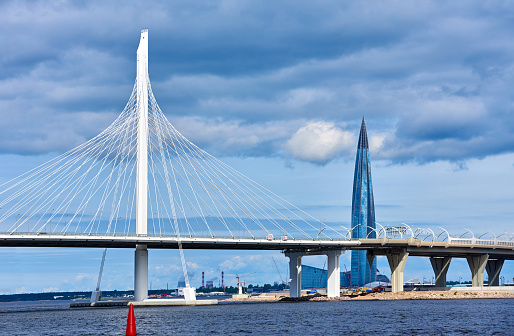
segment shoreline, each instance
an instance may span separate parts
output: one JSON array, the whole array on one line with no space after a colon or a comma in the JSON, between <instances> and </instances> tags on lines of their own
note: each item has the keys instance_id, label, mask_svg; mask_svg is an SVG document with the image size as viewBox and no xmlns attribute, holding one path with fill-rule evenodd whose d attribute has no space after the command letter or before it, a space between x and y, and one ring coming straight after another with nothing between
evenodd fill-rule
<instances>
[{"instance_id":1,"label":"shoreline","mask_svg":"<svg viewBox=\"0 0 514 336\"><path fill-rule=\"evenodd\" d=\"M232 298L218 301L221 303L237 303L260 302L302 302L311 301L315 302L334 301L386 301L409 300L438 300L461 299L514 299L514 293L506 292L469 291L468 291L412 291L408 292L402 292L394 293L388 292L363 294L357 295L343 295L339 297L331 298L324 296L303 296L300 298L295 298L291 299L282 293L267 293L247 298L240 298L236 299Z\"/></svg>"}]
</instances>

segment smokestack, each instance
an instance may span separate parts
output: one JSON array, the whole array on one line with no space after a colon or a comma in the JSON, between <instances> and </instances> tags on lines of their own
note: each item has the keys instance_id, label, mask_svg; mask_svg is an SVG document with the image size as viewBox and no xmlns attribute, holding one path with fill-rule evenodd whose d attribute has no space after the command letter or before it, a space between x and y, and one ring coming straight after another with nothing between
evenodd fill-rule
<instances>
[{"instance_id":1,"label":"smokestack","mask_svg":"<svg viewBox=\"0 0 514 336\"><path fill-rule=\"evenodd\" d=\"M204 272L202 272L202 285L201 286L202 288L205 287L204 278Z\"/></svg>"},{"instance_id":2,"label":"smokestack","mask_svg":"<svg viewBox=\"0 0 514 336\"><path fill-rule=\"evenodd\" d=\"M221 287L224 287L224 273L222 270L221 275Z\"/></svg>"}]
</instances>

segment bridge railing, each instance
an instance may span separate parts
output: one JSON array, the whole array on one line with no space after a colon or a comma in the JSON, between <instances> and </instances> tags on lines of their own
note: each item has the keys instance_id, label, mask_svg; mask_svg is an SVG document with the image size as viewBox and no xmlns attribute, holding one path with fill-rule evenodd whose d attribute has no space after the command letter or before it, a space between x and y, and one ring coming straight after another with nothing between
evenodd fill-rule
<instances>
[{"instance_id":1,"label":"bridge railing","mask_svg":"<svg viewBox=\"0 0 514 336\"><path fill-rule=\"evenodd\" d=\"M275 235L271 233L266 235L249 237L245 236L215 235L217 236L205 235L181 235L178 237L184 239L199 238L228 239L232 240L243 239L259 240L263 239L271 241L305 240L322 241L344 241L366 239L376 239L380 240L382 245L386 245L393 240L407 240L409 244L416 244L416 242L428 242L432 248L436 243L439 247L442 242L446 247L453 246L470 246L510 248L514 248L514 233L506 232L499 235L489 232L476 236L471 230L465 229L466 231L460 235L456 234L452 234L447 230L441 227L435 229L429 228L413 228L404 223L394 226L384 226L377 222L375 227L357 225L352 228L347 228L341 225L337 235L326 235L324 227L310 237L295 237L285 232L279 232ZM138 237L169 238L177 238L177 235L171 233L167 234L151 233L144 235L137 235L133 233L66 233L26 232L14 231L16 232L4 233L13 236L36 236L40 237L51 236L109 237L119 237L134 238ZM364 230L362 235L358 230Z\"/></svg>"},{"instance_id":2,"label":"bridge railing","mask_svg":"<svg viewBox=\"0 0 514 336\"><path fill-rule=\"evenodd\" d=\"M445 243L446 246L463 246L461 245L472 246L509 247L514 247L514 233L507 232L497 235L491 232L487 232L477 236L469 229L465 229L465 232L461 234L452 234L447 230L441 227L435 229L429 228L413 228L404 223L393 226L384 226L375 221L376 227L365 226L357 225L350 229L342 227L346 230L348 236L355 240L363 237L358 231L364 229L364 234L364 238L369 239L380 239L383 245L387 244L392 239L407 239L412 242L417 241L430 242L432 247L437 243Z\"/></svg>"}]
</instances>

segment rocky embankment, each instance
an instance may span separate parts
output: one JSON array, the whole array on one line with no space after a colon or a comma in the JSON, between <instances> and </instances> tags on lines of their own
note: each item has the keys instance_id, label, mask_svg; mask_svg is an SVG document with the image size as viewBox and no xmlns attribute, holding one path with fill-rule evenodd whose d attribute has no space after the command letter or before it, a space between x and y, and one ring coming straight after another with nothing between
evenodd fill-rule
<instances>
[{"instance_id":1,"label":"rocky embankment","mask_svg":"<svg viewBox=\"0 0 514 336\"><path fill-rule=\"evenodd\" d=\"M266 302L289 301L334 301L357 300L430 300L453 299L499 299L510 298L514 299L514 293L508 292L503 292L451 291L410 291L412 292L386 293L372 293L356 295L342 295L341 297L333 298L317 295L303 296L300 298L289 298L287 293L268 293L243 299L226 299L221 302Z\"/></svg>"},{"instance_id":2,"label":"rocky embankment","mask_svg":"<svg viewBox=\"0 0 514 336\"><path fill-rule=\"evenodd\" d=\"M373 293L357 295L344 295L338 298L327 298L326 296L316 297L313 298L309 301L327 301L350 300L430 300L453 299L480 299L503 298L514 298L514 293L498 292L481 292L449 291L411 291L409 292L405 292L393 293L389 292L385 293Z\"/></svg>"},{"instance_id":3,"label":"rocky embankment","mask_svg":"<svg viewBox=\"0 0 514 336\"><path fill-rule=\"evenodd\" d=\"M514 293L504 292L490 292L468 291L470 292L462 291L412 291L410 292L388 293L372 293L360 298L363 299L388 300L416 300L439 299L476 299L499 298L514 298Z\"/></svg>"}]
</instances>

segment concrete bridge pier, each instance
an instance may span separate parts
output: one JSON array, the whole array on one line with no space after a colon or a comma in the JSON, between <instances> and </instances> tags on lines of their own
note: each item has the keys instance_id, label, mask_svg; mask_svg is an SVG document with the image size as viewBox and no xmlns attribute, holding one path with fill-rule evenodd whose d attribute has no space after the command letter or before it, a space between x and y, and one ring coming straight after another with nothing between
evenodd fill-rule
<instances>
[{"instance_id":1,"label":"concrete bridge pier","mask_svg":"<svg viewBox=\"0 0 514 336\"><path fill-rule=\"evenodd\" d=\"M290 297L301 297L301 261L303 254L300 252L285 252L285 254L290 260L289 264L290 268Z\"/></svg>"},{"instance_id":2,"label":"concrete bridge pier","mask_svg":"<svg viewBox=\"0 0 514 336\"><path fill-rule=\"evenodd\" d=\"M367 250L366 256L367 258L368 263L372 271L373 264L375 257L375 256L372 250Z\"/></svg>"},{"instance_id":3,"label":"concrete bridge pier","mask_svg":"<svg viewBox=\"0 0 514 336\"><path fill-rule=\"evenodd\" d=\"M452 257L430 257L430 261L435 274L435 286L438 287L446 287L446 277Z\"/></svg>"},{"instance_id":4,"label":"concrete bridge pier","mask_svg":"<svg viewBox=\"0 0 514 336\"><path fill-rule=\"evenodd\" d=\"M328 267L327 280L327 297L340 297L340 256L343 251L339 250L334 250L326 253L328 258L328 262L327 263Z\"/></svg>"},{"instance_id":5,"label":"concrete bridge pier","mask_svg":"<svg viewBox=\"0 0 514 336\"><path fill-rule=\"evenodd\" d=\"M148 298L148 253L147 246L137 244L135 254L134 289L134 301L142 301Z\"/></svg>"},{"instance_id":6,"label":"concrete bridge pier","mask_svg":"<svg viewBox=\"0 0 514 336\"><path fill-rule=\"evenodd\" d=\"M489 286L499 286L500 284L500 273L504 263L504 259L489 259L486 264L486 269L488 276L488 282Z\"/></svg>"},{"instance_id":7,"label":"concrete bridge pier","mask_svg":"<svg viewBox=\"0 0 514 336\"><path fill-rule=\"evenodd\" d=\"M345 251L342 249L315 249L317 250L297 251L284 251L284 255L290 259L289 267L290 265L290 297L301 297L301 262L303 256L314 255L327 255L328 259L327 286L327 297L340 297L340 255Z\"/></svg>"},{"instance_id":8,"label":"concrete bridge pier","mask_svg":"<svg viewBox=\"0 0 514 336\"><path fill-rule=\"evenodd\" d=\"M402 250L393 252L386 254L391 271L391 277L392 293L403 291L403 274L405 266L409 253L404 249Z\"/></svg>"},{"instance_id":9,"label":"concrete bridge pier","mask_svg":"<svg viewBox=\"0 0 514 336\"><path fill-rule=\"evenodd\" d=\"M483 273L486 267L489 255L487 253L482 255L474 256L470 256L466 257L469 266L472 274L472 287L483 287Z\"/></svg>"}]
</instances>

